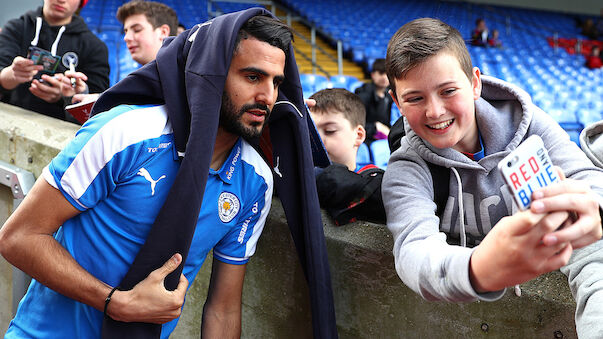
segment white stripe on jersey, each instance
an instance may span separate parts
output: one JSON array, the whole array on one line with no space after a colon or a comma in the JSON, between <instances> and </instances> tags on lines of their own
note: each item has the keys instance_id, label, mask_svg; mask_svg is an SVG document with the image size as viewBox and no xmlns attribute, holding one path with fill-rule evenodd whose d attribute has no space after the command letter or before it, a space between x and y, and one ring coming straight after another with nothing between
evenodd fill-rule
<instances>
[{"instance_id":1,"label":"white stripe on jersey","mask_svg":"<svg viewBox=\"0 0 603 339\"><path fill-rule=\"evenodd\" d=\"M241 160L253 166L257 174L265 180L267 187L264 198L265 198L265 203L261 212L260 216L253 229L253 232L246 245L245 257L249 258L254 254L256 245L262 231L265 221L269 212L272 200L273 180L272 172L266 163L253 147L243 140L242 145Z\"/></svg>"},{"instance_id":2,"label":"white stripe on jersey","mask_svg":"<svg viewBox=\"0 0 603 339\"><path fill-rule=\"evenodd\" d=\"M162 135L171 133L171 126L168 122L167 112L164 105L131 110L117 116L110 120L93 135L78 153L61 178L61 184L65 191L77 201L86 191L97 175L115 155L130 146L148 139L156 138ZM102 152L102 156L98 156L98 152Z\"/></svg>"},{"instance_id":3,"label":"white stripe on jersey","mask_svg":"<svg viewBox=\"0 0 603 339\"><path fill-rule=\"evenodd\" d=\"M242 258L229 256L221 253L215 250L215 247L213 251L215 255L225 259L237 262L245 261L246 260L250 258L248 257L246 257Z\"/></svg>"}]
</instances>

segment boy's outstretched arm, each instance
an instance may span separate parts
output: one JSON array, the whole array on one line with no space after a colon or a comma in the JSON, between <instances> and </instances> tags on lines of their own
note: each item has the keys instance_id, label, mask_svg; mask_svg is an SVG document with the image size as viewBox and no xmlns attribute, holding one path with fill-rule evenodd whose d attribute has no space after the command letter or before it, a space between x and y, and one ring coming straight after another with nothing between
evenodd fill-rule
<instances>
[{"instance_id":1,"label":"boy's outstretched arm","mask_svg":"<svg viewBox=\"0 0 603 339\"><path fill-rule=\"evenodd\" d=\"M568 242L547 246L542 243L543 236L552 232L564 223L570 214L562 211L545 214L536 214L529 211L522 211L513 215L502 218L475 249L471 256L469 272L472 285L478 293L500 290L532 279L540 275L560 268L568 262L573 250L572 246Z\"/></svg>"}]
</instances>

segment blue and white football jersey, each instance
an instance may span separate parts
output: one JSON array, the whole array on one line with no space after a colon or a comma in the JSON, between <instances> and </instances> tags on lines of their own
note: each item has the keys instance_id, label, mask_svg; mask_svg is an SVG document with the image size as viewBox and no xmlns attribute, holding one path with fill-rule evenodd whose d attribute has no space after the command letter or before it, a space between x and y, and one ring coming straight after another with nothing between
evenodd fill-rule
<instances>
[{"instance_id":1,"label":"blue and white football jersey","mask_svg":"<svg viewBox=\"0 0 603 339\"><path fill-rule=\"evenodd\" d=\"M180 161L175 147L172 129L164 106L130 106L122 105L94 117L81 127L74 139L43 171L43 177L82 213L65 222L57 232L56 238L83 268L99 279L112 286L119 284L145 240L178 172ZM271 171L259 154L240 137L221 169L217 171L210 169L197 226L183 273L191 283L212 247L217 259L230 264L245 264L254 252L271 205L273 184ZM6 337L65 338L91 338L100 336L103 312L60 295L34 280L20 304L17 315L10 325ZM168 337L177 324L177 319L163 326L162 337Z\"/></svg>"}]
</instances>

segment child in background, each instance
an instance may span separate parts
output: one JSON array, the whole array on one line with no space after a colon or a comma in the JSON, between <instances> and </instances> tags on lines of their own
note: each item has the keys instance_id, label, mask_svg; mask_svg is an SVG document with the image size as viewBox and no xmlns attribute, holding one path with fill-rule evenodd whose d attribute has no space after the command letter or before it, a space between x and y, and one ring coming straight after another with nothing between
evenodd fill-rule
<instances>
[{"instance_id":1,"label":"child in background","mask_svg":"<svg viewBox=\"0 0 603 339\"><path fill-rule=\"evenodd\" d=\"M357 150L364 141L366 134L364 127L365 119L365 108L358 96L344 89L334 88L322 90L314 94L309 98L315 100L316 104L310 107L310 113L322 140L326 150L333 164L316 174L317 188L321 206L326 209L336 224L341 225L357 219L385 223L385 215L380 189L383 170L371 164L359 168L356 163Z\"/></svg>"},{"instance_id":2,"label":"child in background","mask_svg":"<svg viewBox=\"0 0 603 339\"><path fill-rule=\"evenodd\" d=\"M522 283L559 268L568 276L570 287L577 303L576 321L578 337L603 338L603 250L601 218L603 197L603 170L594 166L553 119L533 104L527 93L511 84L481 74L477 67L472 67L471 60L463 39L457 30L436 19L425 18L411 21L398 30L388 43L386 65L393 98L405 120L406 134L400 141L400 147L392 155L385 174L382 187L388 227L393 234L396 269L404 283L427 300L444 300L452 302L493 301L502 297L507 287ZM566 175L568 179L534 192L532 196L534 200L529 210L517 212L497 164L526 138L534 133L541 137L560 176ZM432 175L432 166L445 168L447 176ZM439 189L447 190L443 204L436 203ZM472 248L447 243L447 239L460 239L461 245L476 246ZM442 178L444 185L433 184Z\"/></svg>"},{"instance_id":3,"label":"child in background","mask_svg":"<svg viewBox=\"0 0 603 339\"><path fill-rule=\"evenodd\" d=\"M593 46L591 50L591 53L587 56L586 57L586 66L590 69L594 69L599 68L603 66L603 61L600 55L600 48L597 46Z\"/></svg>"},{"instance_id":4,"label":"child in background","mask_svg":"<svg viewBox=\"0 0 603 339\"><path fill-rule=\"evenodd\" d=\"M499 31L496 29L495 28L492 32L491 36L488 39L488 45L491 47L502 48L502 42L499 37Z\"/></svg>"}]
</instances>

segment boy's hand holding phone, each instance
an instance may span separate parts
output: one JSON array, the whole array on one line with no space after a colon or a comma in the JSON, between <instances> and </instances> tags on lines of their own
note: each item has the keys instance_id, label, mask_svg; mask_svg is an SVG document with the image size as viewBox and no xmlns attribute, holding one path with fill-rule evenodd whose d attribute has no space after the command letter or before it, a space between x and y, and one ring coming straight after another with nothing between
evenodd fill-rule
<instances>
[{"instance_id":1,"label":"boy's hand holding phone","mask_svg":"<svg viewBox=\"0 0 603 339\"><path fill-rule=\"evenodd\" d=\"M4 68L0 73L0 82L3 88L10 90L15 88L22 83L30 82L37 73L43 69L43 65L36 65L32 60L19 56L18 56L13 59L12 65Z\"/></svg>"},{"instance_id":2,"label":"boy's hand holding phone","mask_svg":"<svg viewBox=\"0 0 603 339\"><path fill-rule=\"evenodd\" d=\"M540 138L533 135L499 163L499 168L520 211L499 221L472 254L470 264L470 276L472 284L478 292L493 291L527 281L547 272L557 269L567 264L574 249L586 246L601 238L601 222L597 197L586 183L570 179L566 180L560 168L554 167Z\"/></svg>"},{"instance_id":3,"label":"boy's hand holding phone","mask_svg":"<svg viewBox=\"0 0 603 339\"><path fill-rule=\"evenodd\" d=\"M499 163L499 168L519 208L523 210L528 208L535 213L549 213L559 211L565 211L571 214L564 226L546 235L542 239L545 245L554 245L560 243L571 243L573 248L580 248L590 244L601 238L602 231L598 200L595 194L585 182L574 180L565 180L565 176L560 168L554 167L540 137L533 135L527 139ZM535 205L531 207L533 201Z\"/></svg>"},{"instance_id":4,"label":"boy's hand holding phone","mask_svg":"<svg viewBox=\"0 0 603 339\"><path fill-rule=\"evenodd\" d=\"M560 243L570 243L575 250L588 245L600 239L602 235L600 208L596 194L591 189L589 185L584 182L579 180L565 179L564 175L560 169L557 170L563 180L558 184L545 187L534 192L533 197L533 202L530 210L535 213L549 213L559 211L566 211L570 212L570 217L562 228L545 235L542 240L545 245L549 246L553 246Z\"/></svg>"},{"instance_id":5,"label":"boy's hand holding phone","mask_svg":"<svg viewBox=\"0 0 603 339\"><path fill-rule=\"evenodd\" d=\"M59 101L63 97L61 88L62 86L62 79L64 77L60 74L56 76L52 76L44 74L40 77L42 81L34 79L31 84L29 89L32 94L47 102L52 103Z\"/></svg>"}]
</instances>

